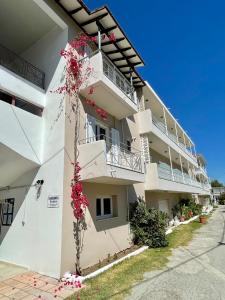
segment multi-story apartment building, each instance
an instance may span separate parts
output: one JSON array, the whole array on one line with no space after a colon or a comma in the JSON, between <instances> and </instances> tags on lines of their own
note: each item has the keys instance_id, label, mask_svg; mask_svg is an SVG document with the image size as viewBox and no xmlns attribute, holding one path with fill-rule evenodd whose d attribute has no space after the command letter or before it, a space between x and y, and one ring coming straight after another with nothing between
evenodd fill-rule
<instances>
[{"instance_id":1,"label":"multi-story apartment building","mask_svg":"<svg viewBox=\"0 0 225 300\"><path fill-rule=\"evenodd\" d=\"M87 229L84 235L81 263L84 269L111 255L130 247L132 239L129 224L129 202L134 202L139 197L145 199L149 207L155 207L171 214L172 206L182 197L190 197L194 195L199 198L209 194L209 187L206 173L202 174L197 162L194 144L149 85L138 74L136 67L144 65L143 61L107 7L90 12L81 0L20 0L20 7L15 6L14 1L2 0L1 4L0 19L0 177L1 222L0 241L0 260L11 262L54 277L60 277L66 270L73 270L75 253L73 233L73 216L70 203L70 182L73 171L71 160L73 156L74 120L69 120L66 113L70 108L67 100L61 94L51 93L61 84L65 61L58 53L67 46L68 42L82 32L88 35L97 36L114 32L116 41L98 39L88 50L90 63L94 69L94 75L80 93L80 108L79 160L82 169L81 174L85 192L90 202L86 215ZM105 120L100 119L94 109L86 104L84 100L90 87L94 87L93 99L97 105L107 111L109 117Z\"/></svg>"},{"instance_id":2,"label":"multi-story apartment building","mask_svg":"<svg viewBox=\"0 0 225 300\"><path fill-rule=\"evenodd\" d=\"M146 174L144 188L146 201L149 206L157 208L168 213L173 218L172 209L179 199L192 197L195 195L196 200L205 205L207 204L210 196L210 186L206 172L198 164L195 145L187 134L180 125L148 83L146 82L140 101L140 110L136 117L143 146L143 153L146 165Z\"/></svg>"}]
</instances>

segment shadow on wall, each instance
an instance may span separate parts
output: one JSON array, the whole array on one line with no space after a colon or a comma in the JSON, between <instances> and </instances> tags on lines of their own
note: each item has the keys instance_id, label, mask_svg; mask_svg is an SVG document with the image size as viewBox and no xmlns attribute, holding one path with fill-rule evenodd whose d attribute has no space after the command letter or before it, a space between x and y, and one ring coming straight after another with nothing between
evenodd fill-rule
<instances>
[{"instance_id":1,"label":"shadow on wall","mask_svg":"<svg viewBox=\"0 0 225 300\"><path fill-rule=\"evenodd\" d=\"M117 195L113 195L112 198L113 213L111 217L101 218L103 219L98 219L96 215L96 199L90 201L90 204L88 208L90 215L96 230L98 232L109 230L118 227L129 224L128 223L127 212L127 208L126 199L120 199Z\"/></svg>"},{"instance_id":2,"label":"shadow on wall","mask_svg":"<svg viewBox=\"0 0 225 300\"><path fill-rule=\"evenodd\" d=\"M120 191L117 195L109 195L111 196L112 212L112 216L108 218L100 218L100 220L97 216L97 205L95 197L90 197L88 194L88 198L90 198L90 204L88 208L90 215L96 230L98 232L109 230L115 228L129 224L129 207L130 207L129 203L133 203L137 201L138 196L132 184L128 186L122 186L123 190L122 194ZM120 187L121 190L121 186L119 186L118 187L118 192ZM97 186L96 184L96 188L97 190Z\"/></svg>"},{"instance_id":3,"label":"shadow on wall","mask_svg":"<svg viewBox=\"0 0 225 300\"><path fill-rule=\"evenodd\" d=\"M22 224L19 225L25 226L23 224L25 217L26 201L29 201L29 199L26 199L27 195L31 188L36 188L34 187L30 187L33 183L35 177L39 169L37 168L24 174L12 184L11 184L9 189L0 191L0 210L1 214L0 225L0 245L1 245L8 232L13 229L13 227L17 225L15 223L18 213L21 215L21 220ZM8 201L6 200L11 199Z\"/></svg>"}]
</instances>

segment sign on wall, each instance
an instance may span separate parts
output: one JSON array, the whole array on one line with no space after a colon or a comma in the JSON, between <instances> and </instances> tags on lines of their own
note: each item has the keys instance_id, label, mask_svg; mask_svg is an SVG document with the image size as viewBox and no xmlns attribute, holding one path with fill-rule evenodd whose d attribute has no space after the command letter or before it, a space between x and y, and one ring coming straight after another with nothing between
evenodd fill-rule
<instances>
[{"instance_id":1,"label":"sign on wall","mask_svg":"<svg viewBox=\"0 0 225 300\"><path fill-rule=\"evenodd\" d=\"M47 206L49 208L58 208L59 206L59 196L57 195L50 195L49 197L48 195L48 199Z\"/></svg>"}]
</instances>

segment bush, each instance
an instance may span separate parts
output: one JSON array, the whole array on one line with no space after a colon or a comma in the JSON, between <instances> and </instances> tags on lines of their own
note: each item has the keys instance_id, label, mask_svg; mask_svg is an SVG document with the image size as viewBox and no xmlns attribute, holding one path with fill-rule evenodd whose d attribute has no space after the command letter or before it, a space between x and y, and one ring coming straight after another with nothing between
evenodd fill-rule
<instances>
[{"instance_id":1,"label":"bush","mask_svg":"<svg viewBox=\"0 0 225 300\"><path fill-rule=\"evenodd\" d=\"M130 221L133 234L133 240L135 244L142 245L146 245L152 248L163 247L167 246L168 242L165 235L168 219L167 214L160 211L156 209L147 209L144 201L140 200L135 204L131 213L131 217Z\"/></svg>"},{"instance_id":2,"label":"bush","mask_svg":"<svg viewBox=\"0 0 225 300\"><path fill-rule=\"evenodd\" d=\"M218 201L219 199L218 203L219 202L220 205L225 205L225 193L222 193L219 197Z\"/></svg>"}]
</instances>

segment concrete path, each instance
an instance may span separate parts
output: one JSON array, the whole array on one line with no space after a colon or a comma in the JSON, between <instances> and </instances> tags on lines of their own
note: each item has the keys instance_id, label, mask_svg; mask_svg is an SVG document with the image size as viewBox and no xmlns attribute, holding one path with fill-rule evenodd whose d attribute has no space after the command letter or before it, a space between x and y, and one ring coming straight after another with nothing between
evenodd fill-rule
<instances>
[{"instance_id":1,"label":"concrete path","mask_svg":"<svg viewBox=\"0 0 225 300\"><path fill-rule=\"evenodd\" d=\"M161 300L167 299L176 300L216 300L225 299L225 206L220 206L213 214L208 223L201 228L187 247L181 247L174 250L167 266L164 270L151 272L145 274L143 282L136 284L127 299L132 300L144 299Z\"/></svg>"}]
</instances>

